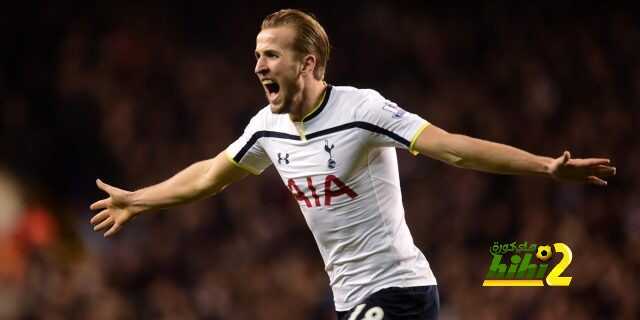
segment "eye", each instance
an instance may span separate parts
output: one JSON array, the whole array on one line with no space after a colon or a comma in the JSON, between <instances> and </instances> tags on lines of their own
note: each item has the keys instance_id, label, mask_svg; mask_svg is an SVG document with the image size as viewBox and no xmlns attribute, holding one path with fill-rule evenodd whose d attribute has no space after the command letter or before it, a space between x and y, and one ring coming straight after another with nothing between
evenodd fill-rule
<instances>
[{"instance_id":1,"label":"eye","mask_svg":"<svg viewBox=\"0 0 640 320\"><path fill-rule=\"evenodd\" d=\"M265 53L266 57L271 58L276 58L279 56L276 53L272 52L269 52Z\"/></svg>"},{"instance_id":2,"label":"eye","mask_svg":"<svg viewBox=\"0 0 640 320\"><path fill-rule=\"evenodd\" d=\"M256 60L258 60L263 56L267 58L268 59L276 59L280 57L279 53L274 51L266 51L262 53L262 54L258 52L255 52L255 56Z\"/></svg>"}]
</instances>

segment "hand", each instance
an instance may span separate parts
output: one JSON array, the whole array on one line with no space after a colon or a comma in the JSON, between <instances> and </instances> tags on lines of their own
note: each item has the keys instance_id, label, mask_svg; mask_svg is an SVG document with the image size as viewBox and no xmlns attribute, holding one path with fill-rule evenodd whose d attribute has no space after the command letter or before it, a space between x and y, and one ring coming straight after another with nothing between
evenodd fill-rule
<instances>
[{"instance_id":1,"label":"hand","mask_svg":"<svg viewBox=\"0 0 640 320\"><path fill-rule=\"evenodd\" d=\"M606 186L607 182L601 178L603 178L612 176L616 174L616 168L610 165L610 160L608 159L597 158L579 159L571 159L571 154L566 150L563 155L553 160L549 168L550 175L554 178L561 181L572 181L576 182L589 183L600 186Z\"/></svg>"},{"instance_id":2,"label":"hand","mask_svg":"<svg viewBox=\"0 0 640 320\"><path fill-rule=\"evenodd\" d=\"M131 192L114 187L107 184L98 179L96 183L99 188L107 193L110 197L97 201L90 206L90 210L97 210L104 209L92 217L90 221L93 226L94 224L94 231L99 231L104 229L110 227L104 234L105 237L111 236L119 231L123 225L137 214L141 210L136 210L131 201L132 192Z\"/></svg>"}]
</instances>

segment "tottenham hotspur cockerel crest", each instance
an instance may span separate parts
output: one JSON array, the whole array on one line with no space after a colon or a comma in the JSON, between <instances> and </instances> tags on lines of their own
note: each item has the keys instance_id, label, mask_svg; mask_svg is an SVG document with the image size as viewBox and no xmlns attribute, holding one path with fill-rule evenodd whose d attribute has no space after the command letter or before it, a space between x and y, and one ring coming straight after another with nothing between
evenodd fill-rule
<instances>
[{"instance_id":1,"label":"tottenham hotspur cockerel crest","mask_svg":"<svg viewBox=\"0 0 640 320\"><path fill-rule=\"evenodd\" d=\"M332 150L334 147L334 145L332 143L330 147L329 144L328 140L324 139L325 145L324 149L328 154L329 152L328 167L328 168L333 169L335 168L336 164L336 162L332 155Z\"/></svg>"}]
</instances>

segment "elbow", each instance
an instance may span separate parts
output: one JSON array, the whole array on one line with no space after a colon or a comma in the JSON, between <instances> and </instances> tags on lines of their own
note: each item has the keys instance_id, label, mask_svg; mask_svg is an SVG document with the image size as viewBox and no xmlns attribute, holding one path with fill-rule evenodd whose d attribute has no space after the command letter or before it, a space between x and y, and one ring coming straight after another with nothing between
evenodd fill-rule
<instances>
[{"instance_id":1,"label":"elbow","mask_svg":"<svg viewBox=\"0 0 640 320\"><path fill-rule=\"evenodd\" d=\"M463 168L469 168L472 164L471 158L465 157L466 151L464 150L468 149L468 137L463 135L458 134L446 133L441 140L440 148L442 151L443 161L453 166Z\"/></svg>"},{"instance_id":2,"label":"elbow","mask_svg":"<svg viewBox=\"0 0 640 320\"><path fill-rule=\"evenodd\" d=\"M461 168L466 168L468 163L463 158L453 154L448 154L446 157L445 162L453 166Z\"/></svg>"},{"instance_id":3,"label":"elbow","mask_svg":"<svg viewBox=\"0 0 640 320\"><path fill-rule=\"evenodd\" d=\"M203 179L202 184L201 182L199 190L200 189L201 190L205 197L214 196L218 194L224 190L224 189L228 186L218 181L213 180Z\"/></svg>"},{"instance_id":4,"label":"elbow","mask_svg":"<svg viewBox=\"0 0 640 320\"><path fill-rule=\"evenodd\" d=\"M228 185L224 184L215 184L211 187L209 195L212 196L214 196L220 193L227 188Z\"/></svg>"},{"instance_id":5,"label":"elbow","mask_svg":"<svg viewBox=\"0 0 640 320\"><path fill-rule=\"evenodd\" d=\"M466 162L464 158L452 149L453 144L444 140L438 144L436 150L441 150L436 153L436 158L441 161L453 166L460 167L464 167Z\"/></svg>"}]
</instances>

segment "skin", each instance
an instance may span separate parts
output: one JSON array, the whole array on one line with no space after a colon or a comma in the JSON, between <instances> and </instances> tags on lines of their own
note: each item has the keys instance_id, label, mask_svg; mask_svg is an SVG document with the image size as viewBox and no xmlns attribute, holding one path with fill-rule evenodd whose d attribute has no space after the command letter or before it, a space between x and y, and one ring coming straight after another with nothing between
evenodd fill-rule
<instances>
[{"instance_id":1,"label":"skin","mask_svg":"<svg viewBox=\"0 0 640 320\"><path fill-rule=\"evenodd\" d=\"M561 156L554 158L535 155L511 146L474 138L458 134L452 134L431 124L420 135L415 144L415 148L419 153L461 168L469 169L498 174L523 175L540 175L547 176L556 180L594 184L600 186L608 185L604 178L610 177L616 174L616 168L612 166L610 159L602 158L572 159L569 151L564 151Z\"/></svg>"},{"instance_id":2,"label":"skin","mask_svg":"<svg viewBox=\"0 0 640 320\"><path fill-rule=\"evenodd\" d=\"M270 93L263 84L264 91L273 113L282 114L288 113L292 121L301 121L304 116L310 112L320 98L326 87L326 82L314 78L313 73L316 67L317 59L313 54L304 54L294 51L293 46L295 39L296 31L290 27L281 27L264 29L257 35L255 52L256 60L255 73L262 84L266 80L272 80L279 84L280 89L277 94Z\"/></svg>"},{"instance_id":3,"label":"skin","mask_svg":"<svg viewBox=\"0 0 640 320\"><path fill-rule=\"evenodd\" d=\"M600 158L572 159L568 150L556 158L535 155L511 146L446 132L432 124L424 129L415 142L414 149L421 154L458 167L500 174L529 175L541 175L558 180L606 186L605 178L616 175L616 168L612 166L609 159ZM99 212L90 219L95 231L104 232L105 237L115 234L127 223L139 214L182 204L215 195L234 182L246 177L248 173L230 161L224 151L213 158L197 162L161 183L134 191L127 191L96 180L97 187L107 193L107 197L92 204L90 208ZM318 59L312 54L303 54L292 50L296 31L289 27L263 29L256 38L256 61L255 72L263 86L272 111L279 114L289 114L292 121L301 121L317 103L326 87L326 83L321 79L315 79L313 75ZM264 84L264 80L272 80L279 84L280 90L277 94L269 93Z\"/></svg>"}]
</instances>

